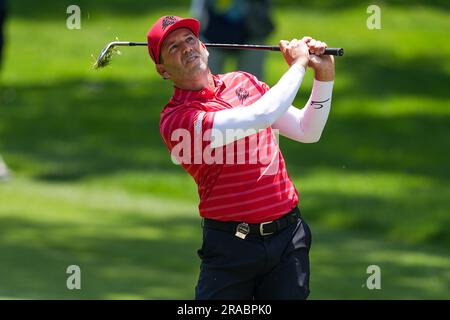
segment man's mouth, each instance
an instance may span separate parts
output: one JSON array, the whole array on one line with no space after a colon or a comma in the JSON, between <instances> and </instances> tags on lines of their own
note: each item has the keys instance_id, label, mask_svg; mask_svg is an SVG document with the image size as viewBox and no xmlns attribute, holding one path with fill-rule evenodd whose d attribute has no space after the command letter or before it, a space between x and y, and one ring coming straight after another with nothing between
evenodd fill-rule
<instances>
[{"instance_id":1,"label":"man's mouth","mask_svg":"<svg viewBox=\"0 0 450 320\"><path fill-rule=\"evenodd\" d=\"M195 60L200 56L194 55L193 55L189 57L184 61L187 63L193 62Z\"/></svg>"}]
</instances>

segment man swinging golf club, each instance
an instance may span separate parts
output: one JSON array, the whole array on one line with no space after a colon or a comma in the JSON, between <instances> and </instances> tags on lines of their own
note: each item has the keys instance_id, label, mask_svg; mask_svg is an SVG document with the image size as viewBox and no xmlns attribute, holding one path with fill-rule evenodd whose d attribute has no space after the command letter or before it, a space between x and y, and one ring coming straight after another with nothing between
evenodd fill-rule
<instances>
[{"instance_id":1,"label":"man swinging golf club","mask_svg":"<svg viewBox=\"0 0 450 320\"><path fill-rule=\"evenodd\" d=\"M200 25L198 20L173 16L162 16L150 29L147 36L149 53L160 75L174 83L174 94L161 113L160 126L161 135L171 154L196 181L200 198L199 211L203 219L203 242L198 254L201 260L200 274L195 290L195 299L306 299L309 294L309 251L311 244L311 233L298 208L299 196L286 169L285 162L274 135L276 130L288 138L305 143L318 142L330 111L332 91L335 74L333 57L323 55L326 43L305 36L300 40L280 41L280 48L289 68L272 89L251 74L239 71L220 75L212 75L208 67L208 50L198 38ZM314 70L315 78L310 98L302 109L295 108L292 104L308 66Z\"/></svg>"}]
</instances>

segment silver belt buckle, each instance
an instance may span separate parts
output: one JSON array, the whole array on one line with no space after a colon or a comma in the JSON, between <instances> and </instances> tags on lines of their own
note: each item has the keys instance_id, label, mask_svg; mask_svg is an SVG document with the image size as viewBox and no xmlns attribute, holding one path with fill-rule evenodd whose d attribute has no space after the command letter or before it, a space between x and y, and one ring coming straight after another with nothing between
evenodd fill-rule
<instances>
[{"instance_id":1,"label":"silver belt buckle","mask_svg":"<svg viewBox=\"0 0 450 320\"><path fill-rule=\"evenodd\" d=\"M260 223L259 232L260 230L260 235L263 236L269 235L274 233L275 232L264 233L263 228L264 225L272 222L274 221L267 221L269 222Z\"/></svg>"},{"instance_id":2,"label":"silver belt buckle","mask_svg":"<svg viewBox=\"0 0 450 320\"><path fill-rule=\"evenodd\" d=\"M237 225L236 230L235 236L236 236L242 239L245 239L247 235L250 231L250 228L248 224L243 222Z\"/></svg>"}]
</instances>

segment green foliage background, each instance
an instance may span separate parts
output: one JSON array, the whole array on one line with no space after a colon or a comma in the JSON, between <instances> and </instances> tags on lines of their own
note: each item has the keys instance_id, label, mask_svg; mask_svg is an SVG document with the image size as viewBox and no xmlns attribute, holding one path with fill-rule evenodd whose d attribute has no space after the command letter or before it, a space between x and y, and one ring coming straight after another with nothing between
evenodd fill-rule
<instances>
[{"instance_id":1,"label":"green foliage background","mask_svg":"<svg viewBox=\"0 0 450 320\"><path fill-rule=\"evenodd\" d=\"M7 28L7 45L0 90L0 152L14 174L11 180L0 183L0 298L118 299L191 299L199 270L196 249L200 246L201 232L196 185L180 167L173 164L159 134L159 114L172 92L171 84L158 78L145 48L123 48L110 67L99 72L91 69L94 59L105 44L113 40L145 41L148 27L162 14L189 15L187 1L38 1L11 1ZM374 3L349 1L274 1L276 28L268 43L277 44L279 40L310 35L346 49L345 56L337 59L337 74L332 111L321 141L310 146L281 138L280 143L291 176L300 192L302 213L313 230L311 299L449 299L450 269L450 189L449 184L450 82L449 7L446 1L378 1L382 15L382 30L367 30L367 6ZM269 53L266 71L268 84L273 86L287 68L279 53ZM69 291L66 287L66 268L74 263L82 269L82 291ZM366 268L372 264L380 265L382 272L382 290L368 290L365 286ZM82 11L82 30L68 30L66 9L69 4L78 4ZM294 103L302 107L313 83L310 70Z\"/></svg>"}]
</instances>

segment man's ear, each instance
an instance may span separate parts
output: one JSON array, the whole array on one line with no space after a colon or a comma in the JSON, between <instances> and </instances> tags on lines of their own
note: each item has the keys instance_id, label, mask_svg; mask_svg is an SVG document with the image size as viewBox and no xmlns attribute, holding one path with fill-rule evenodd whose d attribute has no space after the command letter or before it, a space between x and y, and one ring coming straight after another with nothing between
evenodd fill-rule
<instances>
[{"instance_id":1,"label":"man's ear","mask_svg":"<svg viewBox=\"0 0 450 320\"><path fill-rule=\"evenodd\" d=\"M170 77L163 64L156 64L155 66L157 71L165 80L170 79Z\"/></svg>"}]
</instances>

